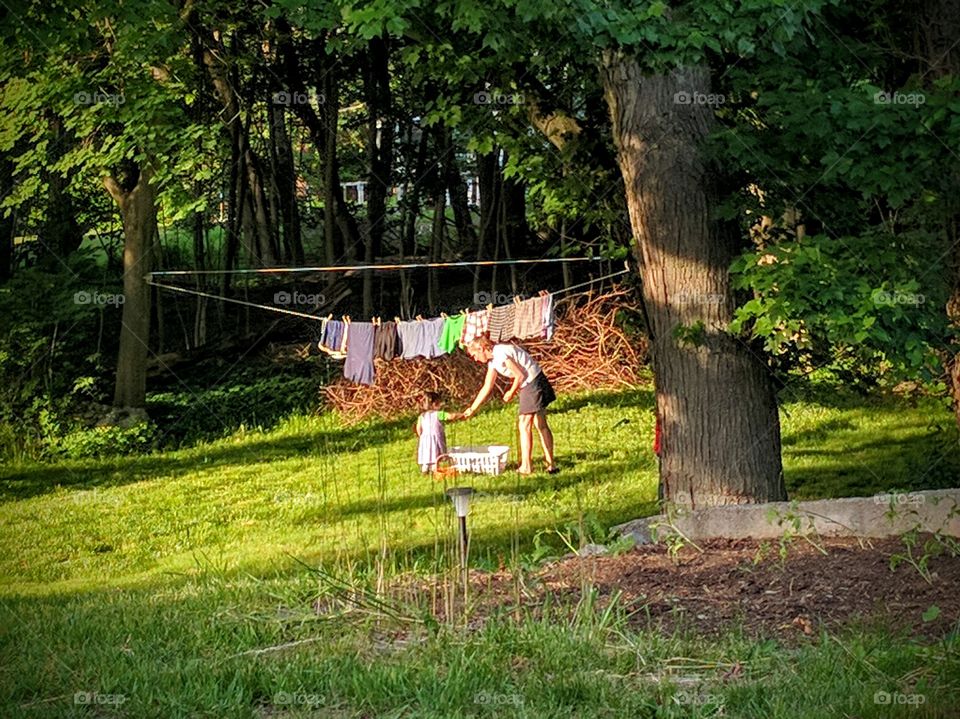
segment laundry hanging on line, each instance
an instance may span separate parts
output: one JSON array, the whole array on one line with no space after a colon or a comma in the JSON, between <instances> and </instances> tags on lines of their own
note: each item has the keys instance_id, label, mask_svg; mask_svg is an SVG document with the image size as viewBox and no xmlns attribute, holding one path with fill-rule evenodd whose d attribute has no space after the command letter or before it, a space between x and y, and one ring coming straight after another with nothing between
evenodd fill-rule
<instances>
[{"instance_id":1,"label":"laundry hanging on line","mask_svg":"<svg viewBox=\"0 0 960 719\"><path fill-rule=\"evenodd\" d=\"M552 338L554 323L553 296L544 292L537 296L505 305L427 319L419 318L409 321L381 322L378 318L371 322L353 322L345 316L342 320L323 318L318 348L334 358L345 359L344 374L346 379L368 385L375 384L375 359L389 361L398 357L404 359L426 358L431 359L451 353L487 332L493 342L537 338Z\"/></svg>"}]
</instances>

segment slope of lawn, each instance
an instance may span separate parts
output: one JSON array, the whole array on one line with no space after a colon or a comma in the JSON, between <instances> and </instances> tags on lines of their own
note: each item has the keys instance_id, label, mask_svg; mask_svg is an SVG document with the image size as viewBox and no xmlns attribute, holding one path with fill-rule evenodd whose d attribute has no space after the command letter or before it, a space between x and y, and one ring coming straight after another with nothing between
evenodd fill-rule
<instances>
[{"instance_id":1,"label":"slope of lawn","mask_svg":"<svg viewBox=\"0 0 960 719\"><path fill-rule=\"evenodd\" d=\"M819 716L822 701L836 708L832 715L887 716L872 694L901 686L889 679L919 671L930 696L951 697L958 689L940 676L959 676L956 640L930 647L877 634L825 639L822 647L801 648L802 661L773 643L757 644L733 635L710 642L629 631L615 612L600 618L581 610L575 624L493 622L476 636L441 631L399 648L384 639L391 629L380 621L327 623L310 610L321 583L310 568L317 566L364 586L374 586L378 574L444 571L451 551L452 522L443 486L418 473L411 417L346 427L331 415L291 417L269 430L236 432L227 438L164 454L2 467L0 478L0 715L7 716L502 716L714 716L719 702L730 716ZM527 567L566 542L605 541L609 525L656 511L656 461L652 451L652 392L643 389L562 397L550 417L557 438L560 475L462 477L478 492L470 513L472 563L480 567ZM944 407L930 400L872 399L814 390L783 405L784 469L791 497L799 499L954 486L960 470L956 428ZM677 699L674 686L642 679L680 656L699 666L739 661L751 672L749 683ZM497 406L468 422L447 425L450 444L514 444L514 409ZM256 649L286 642L306 642L283 651L256 654ZM861 657L839 675L830 668L848 656ZM906 716L938 716L933 702ZM823 695L815 702L804 696L811 681Z\"/></svg>"}]
</instances>

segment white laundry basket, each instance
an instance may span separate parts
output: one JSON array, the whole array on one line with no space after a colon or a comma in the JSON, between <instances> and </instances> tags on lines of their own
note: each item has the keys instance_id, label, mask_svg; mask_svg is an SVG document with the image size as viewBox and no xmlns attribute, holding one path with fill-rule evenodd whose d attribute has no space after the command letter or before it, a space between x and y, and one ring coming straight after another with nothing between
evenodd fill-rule
<instances>
[{"instance_id":1,"label":"white laundry basket","mask_svg":"<svg viewBox=\"0 0 960 719\"><path fill-rule=\"evenodd\" d=\"M483 474L498 475L505 471L510 446L502 445L477 445L475 446L457 446L449 448L447 453L452 460L457 471Z\"/></svg>"}]
</instances>

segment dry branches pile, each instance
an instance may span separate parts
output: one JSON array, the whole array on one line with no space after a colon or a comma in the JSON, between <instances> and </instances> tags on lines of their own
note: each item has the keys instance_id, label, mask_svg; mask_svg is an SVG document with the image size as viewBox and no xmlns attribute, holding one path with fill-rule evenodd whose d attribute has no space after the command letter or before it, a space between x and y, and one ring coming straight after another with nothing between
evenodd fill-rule
<instances>
[{"instance_id":1,"label":"dry branches pile","mask_svg":"<svg viewBox=\"0 0 960 719\"><path fill-rule=\"evenodd\" d=\"M530 340L517 343L528 349L538 361L558 393L581 390L635 386L641 383L639 372L646 359L647 339L629 335L618 325L618 313L638 314L637 303L629 290L615 289L602 294L592 293L581 294L558 300L556 310L556 330L552 341ZM395 360L391 362L377 361L377 380L374 386L363 386L341 379L323 389L325 402L353 422L371 416L393 416L415 410L421 393L427 390L439 391L453 410L469 403L482 384L486 367L473 361L461 350L432 360Z\"/></svg>"}]
</instances>

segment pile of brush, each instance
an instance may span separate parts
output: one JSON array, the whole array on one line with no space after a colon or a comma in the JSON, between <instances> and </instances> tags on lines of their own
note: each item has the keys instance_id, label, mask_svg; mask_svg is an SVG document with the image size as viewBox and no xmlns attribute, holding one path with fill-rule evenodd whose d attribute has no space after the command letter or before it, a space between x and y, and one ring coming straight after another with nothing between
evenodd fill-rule
<instances>
[{"instance_id":1,"label":"pile of brush","mask_svg":"<svg viewBox=\"0 0 960 719\"><path fill-rule=\"evenodd\" d=\"M630 290L616 288L602 293L593 292L573 295L556 302L556 331L551 341L527 340L516 343L527 349L539 363L558 393L635 386L641 384L640 372L647 359L647 339L638 331L627 328L641 325L638 301ZM487 367L473 361L465 352L458 350L453 353L436 359L377 361L377 377L375 386L360 385L341 379L323 389L326 404L339 412L349 421L358 421L371 416L387 417L416 411L419 397L426 390L438 391L450 408L462 409L470 402L482 384ZM501 379L501 394L507 383Z\"/></svg>"}]
</instances>

